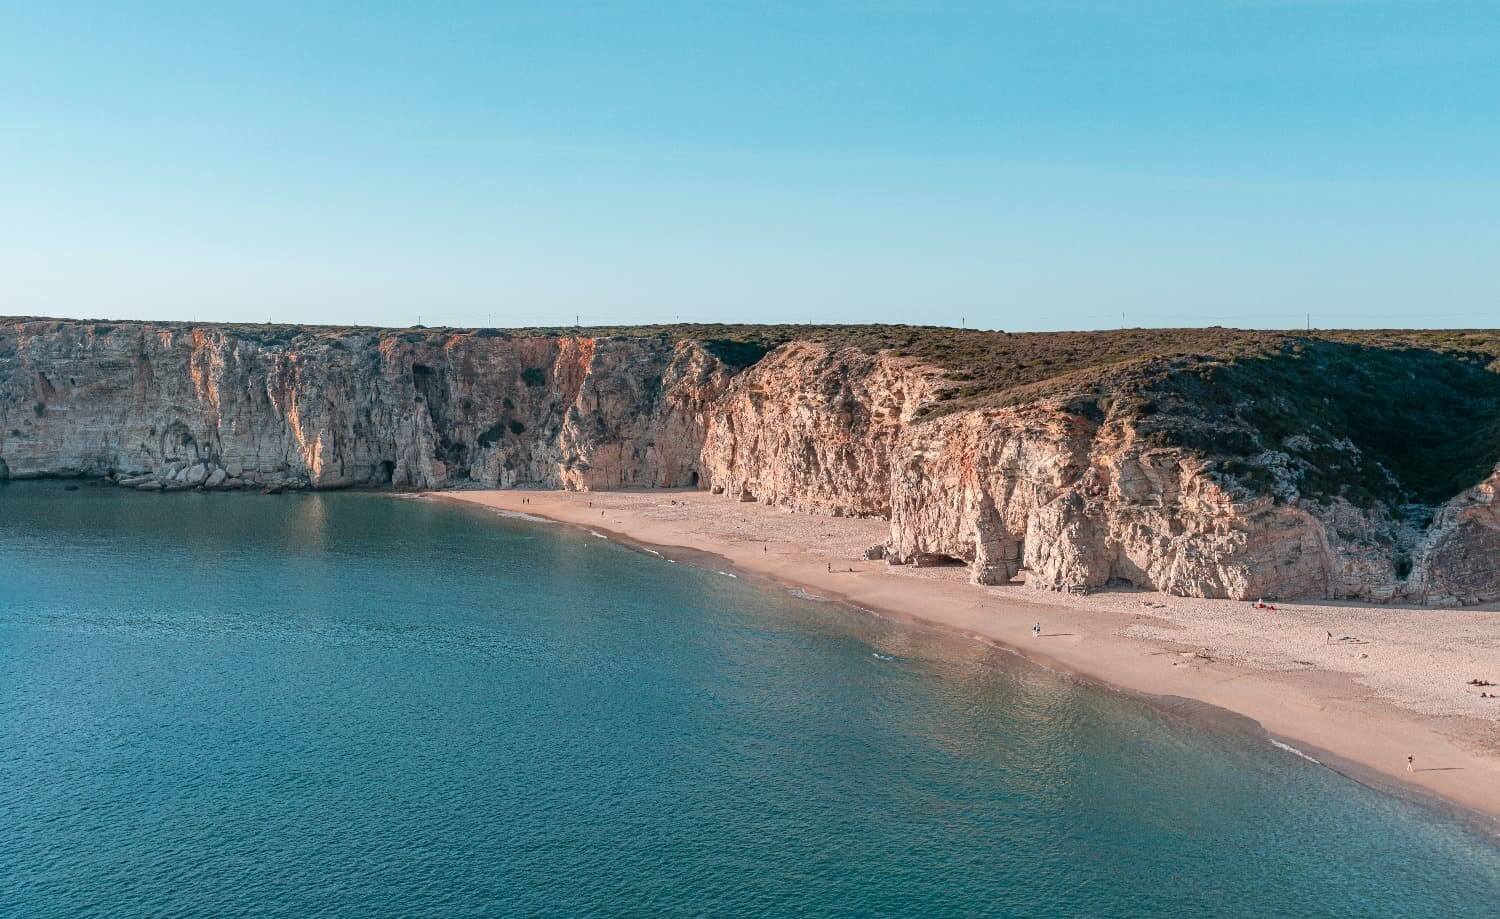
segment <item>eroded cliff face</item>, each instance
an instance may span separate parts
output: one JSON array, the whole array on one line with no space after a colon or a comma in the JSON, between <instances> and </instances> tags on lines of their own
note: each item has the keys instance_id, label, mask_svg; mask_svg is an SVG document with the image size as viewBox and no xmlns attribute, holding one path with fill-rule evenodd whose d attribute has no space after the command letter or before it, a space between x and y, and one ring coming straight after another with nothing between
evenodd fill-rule
<instances>
[{"instance_id":1,"label":"eroded cliff face","mask_svg":"<svg viewBox=\"0 0 1500 919\"><path fill-rule=\"evenodd\" d=\"M1500 599L1500 472L1435 507L1399 508L1301 497L1289 469L1306 469L1307 438L1245 458L1272 485L1248 490L1196 452L1149 435L1153 421L1126 400L1092 412L1062 397L927 416L950 395L943 372L905 357L805 342L786 343L746 369L727 366L702 344L659 337L528 336L469 332L268 329L48 321L0 323L0 477L96 475L139 489L395 486L420 487L694 487L817 514L889 516L890 540L871 552L897 564L965 564L981 584L1021 579L1035 588L1084 591L1122 583L1204 598L1325 597L1450 604ZM1358 448L1340 441L1328 455L1348 464Z\"/></svg>"},{"instance_id":2,"label":"eroded cliff face","mask_svg":"<svg viewBox=\"0 0 1500 919\"><path fill-rule=\"evenodd\" d=\"M1495 498L1500 491L1500 469L1483 482L1452 500L1439 509L1431 526L1417 544L1405 593L1412 601L1438 605L1473 604L1500 598L1500 517Z\"/></svg>"},{"instance_id":3,"label":"eroded cliff face","mask_svg":"<svg viewBox=\"0 0 1500 919\"><path fill-rule=\"evenodd\" d=\"M146 487L273 485L328 488L381 484L434 488L471 484L505 488L523 484L577 488L694 484L707 404L728 380L726 370L695 345L662 340L484 336L477 334L347 332L279 337L222 328L34 321L0 328L0 454L8 476L113 475Z\"/></svg>"},{"instance_id":4,"label":"eroded cliff face","mask_svg":"<svg viewBox=\"0 0 1500 919\"><path fill-rule=\"evenodd\" d=\"M961 413L912 428L900 443L893 493L892 537L888 552L891 561L922 564L949 559L969 564L978 583L1005 583L1024 571L1028 585L1055 590L1093 589L1115 584L1155 588L1181 595L1246 599L1294 596L1340 596L1391 599L1395 577L1390 562L1373 559L1364 538L1380 529L1347 506L1318 513L1263 497L1239 502L1195 458L1178 450L1144 447L1128 424L1115 418L1097 424L1057 404L1015 410ZM1354 517L1343 530L1335 524L1340 515Z\"/></svg>"},{"instance_id":5,"label":"eroded cliff face","mask_svg":"<svg viewBox=\"0 0 1500 919\"><path fill-rule=\"evenodd\" d=\"M835 515L888 516L891 508L890 459L894 446L920 406L931 400L942 378L935 371L888 355L867 355L855 349L833 350L809 343L792 343L777 350L731 382L710 416L702 451L702 463L712 488L746 501L760 501L797 510Z\"/></svg>"}]
</instances>

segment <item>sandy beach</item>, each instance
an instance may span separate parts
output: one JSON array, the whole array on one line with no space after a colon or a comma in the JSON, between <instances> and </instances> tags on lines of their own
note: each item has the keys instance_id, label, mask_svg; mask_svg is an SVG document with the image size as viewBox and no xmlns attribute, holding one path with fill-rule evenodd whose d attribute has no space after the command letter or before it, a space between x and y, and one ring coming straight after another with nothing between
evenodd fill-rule
<instances>
[{"instance_id":1,"label":"sandy beach","mask_svg":"<svg viewBox=\"0 0 1500 919\"><path fill-rule=\"evenodd\" d=\"M1500 698L1484 698L1471 678L1500 683L1500 612L1493 609L1437 610L1322 603L1277 603L1274 612L1235 601L1190 599L1140 591L1115 591L1076 596L1034 591L1019 583L995 587L972 585L963 567L915 568L862 559L862 551L887 537L885 520L813 516L696 491L570 492L474 490L429 493L435 497L582 526L642 544L690 549L719 555L742 571L800 586L886 616L935 625L1004 647L1046 666L1142 695L1196 700L1255 720L1274 738L1361 782L1459 806L1500 828ZM1415 756L1415 771L1407 772L1406 756Z\"/></svg>"}]
</instances>

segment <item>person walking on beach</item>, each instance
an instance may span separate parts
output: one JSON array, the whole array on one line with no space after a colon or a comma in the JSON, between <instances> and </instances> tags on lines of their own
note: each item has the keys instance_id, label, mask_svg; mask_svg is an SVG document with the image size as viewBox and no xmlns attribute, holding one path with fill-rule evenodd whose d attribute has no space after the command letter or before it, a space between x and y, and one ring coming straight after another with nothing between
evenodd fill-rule
<instances>
[{"instance_id":1,"label":"person walking on beach","mask_svg":"<svg viewBox=\"0 0 1500 919\"><path fill-rule=\"evenodd\" d=\"M1408 773L1414 773L1414 756L1408 755L1407 759L1406 768Z\"/></svg>"},{"instance_id":2,"label":"person walking on beach","mask_svg":"<svg viewBox=\"0 0 1500 919\"><path fill-rule=\"evenodd\" d=\"M1032 630L1034 638L1039 638L1041 633L1041 627L1039 622L1033 625Z\"/></svg>"}]
</instances>

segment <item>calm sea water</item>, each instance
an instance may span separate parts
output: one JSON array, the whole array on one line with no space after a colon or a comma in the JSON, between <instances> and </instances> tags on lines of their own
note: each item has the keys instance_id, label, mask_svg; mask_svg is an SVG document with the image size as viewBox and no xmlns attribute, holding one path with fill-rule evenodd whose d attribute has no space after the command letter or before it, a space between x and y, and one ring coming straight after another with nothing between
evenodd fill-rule
<instances>
[{"instance_id":1,"label":"calm sea water","mask_svg":"<svg viewBox=\"0 0 1500 919\"><path fill-rule=\"evenodd\" d=\"M894 624L640 553L579 533L443 505L375 495L145 495L49 482L0 486L0 917L553 915L1486 916L1500 915L1500 848L1461 824L1345 780L1256 739L1198 727L1136 701L1038 670L976 644Z\"/></svg>"}]
</instances>

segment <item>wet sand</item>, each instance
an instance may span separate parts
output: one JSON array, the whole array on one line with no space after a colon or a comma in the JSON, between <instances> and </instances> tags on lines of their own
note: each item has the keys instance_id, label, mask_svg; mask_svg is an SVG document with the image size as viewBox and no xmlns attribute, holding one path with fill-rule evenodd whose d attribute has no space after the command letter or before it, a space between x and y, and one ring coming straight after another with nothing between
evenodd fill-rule
<instances>
[{"instance_id":1,"label":"wet sand","mask_svg":"<svg viewBox=\"0 0 1500 919\"><path fill-rule=\"evenodd\" d=\"M1189 599L1137 591L1110 591L1083 597L1031 590L1020 584L989 587L970 584L962 567L918 569L862 559L863 549L886 539L885 520L814 516L689 490L586 493L478 490L431 493L434 497L581 526L647 545L685 548L722 557L737 568L894 618L936 625L1012 650L1045 666L1145 695L1193 700L1254 720L1273 738L1357 780L1401 793L1458 805L1500 828L1500 699L1484 699L1467 681L1476 677L1500 684L1500 610L1438 610L1321 603L1277 603L1274 613L1234 601ZM1415 756L1416 772L1406 772L1406 756Z\"/></svg>"}]
</instances>

